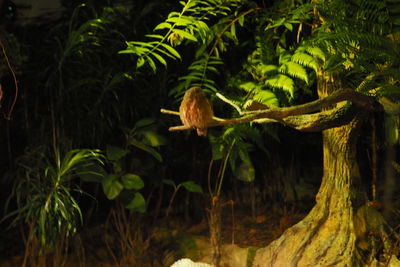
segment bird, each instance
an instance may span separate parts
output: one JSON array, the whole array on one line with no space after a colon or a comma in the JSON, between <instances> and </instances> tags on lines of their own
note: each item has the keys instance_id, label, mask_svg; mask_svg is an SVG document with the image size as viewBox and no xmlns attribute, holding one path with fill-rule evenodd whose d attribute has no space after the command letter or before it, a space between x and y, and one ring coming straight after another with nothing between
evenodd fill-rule
<instances>
[{"instance_id":1,"label":"bird","mask_svg":"<svg viewBox=\"0 0 400 267\"><path fill-rule=\"evenodd\" d=\"M207 132L207 125L213 118L213 112L211 103L203 91L200 87L192 87L185 92L185 93L182 101L180 105L179 112L180 118L183 124L184 125L196 129L199 136L206 136Z\"/></svg>"}]
</instances>

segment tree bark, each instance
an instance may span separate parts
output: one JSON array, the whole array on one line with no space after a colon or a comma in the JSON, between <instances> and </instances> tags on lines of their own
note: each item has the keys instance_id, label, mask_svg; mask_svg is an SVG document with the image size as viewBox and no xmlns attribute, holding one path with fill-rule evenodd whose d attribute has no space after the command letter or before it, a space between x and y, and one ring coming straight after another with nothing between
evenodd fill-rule
<instances>
[{"instance_id":1,"label":"tree bark","mask_svg":"<svg viewBox=\"0 0 400 267\"><path fill-rule=\"evenodd\" d=\"M285 231L283 235L268 246L257 251L253 266L348 266L352 266L356 238L353 226L353 212L350 189L353 175L359 171L355 158L357 134L361 118L357 116L347 125L323 131L324 145L323 149L324 159L324 173L321 186L316 198L316 204L309 214L300 222Z\"/></svg>"},{"instance_id":2,"label":"tree bark","mask_svg":"<svg viewBox=\"0 0 400 267\"><path fill-rule=\"evenodd\" d=\"M356 145L360 126L363 116L362 112L356 112L347 124L323 131L323 175L321 185L316 198L316 204L307 216L300 222L286 230L283 235L268 246L257 251L253 266L271 266L275 267L294 266L324 266L346 266L350 267L354 266L353 257L356 247L356 236L353 224L353 212L351 188L353 177L358 176L359 172L356 157ZM319 97L323 98L333 93L340 85L336 79L322 75L318 79L318 89ZM325 109L332 109L343 107L346 103L337 103Z\"/></svg>"}]
</instances>

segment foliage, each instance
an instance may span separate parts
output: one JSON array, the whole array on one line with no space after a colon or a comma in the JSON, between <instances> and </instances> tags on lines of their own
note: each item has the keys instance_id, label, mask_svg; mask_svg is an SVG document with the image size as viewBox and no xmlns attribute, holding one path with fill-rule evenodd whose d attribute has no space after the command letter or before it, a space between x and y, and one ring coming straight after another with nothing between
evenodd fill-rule
<instances>
[{"instance_id":1,"label":"foliage","mask_svg":"<svg viewBox=\"0 0 400 267\"><path fill-rule=\"evenodd\" d=\"M176 184L173 180L169 179L164 179L161 181L165 184L172 186L174 190L169 202L169 204L167 208L166 214L167 218L169 214L174 200L178 191L181 187L185 188L187 191L195 193L199 193L202 194L203 192L202 187L192 181L186 181L182 182L177 185Z\"/></svg>"},{"instance_id":2,"label":"foliage","mask_svg":"<svg viewBox=\"0 0 400 267\"><path fill-rule=\"evenodd\" d=\"M34 160L35 165L20 163L24 170L16 181L13 188L9 200L16 198L17 209L9 213L4 219L13 218L11 225L14 226L19 223L33 224L33 230L32 234L36 236L40 242L42 248L56 246L61 239L67 238L74 234L82 220L82 215L81 210L73 194L75 192L82 194L83 191L73 184L73 179L77 178L87 173L89 167L95 162L102 164L103 158L99 151L87 149L78 149L67 152L62 159L59 150L56 151L53 159L49 159L44 155L40 153L39 155L34 154L31 156L41 156L37 159L32 158L28 160Z\"/></svg>"},{"instance_id":3,"label":"foliage","mask_svg":"<svg viewBox=\"0 0 400 267\"><path fill-rule=\"evenodd\" d=\"M146 201L140 190L144 188L145 184L142 178L138 173L142 173L145 169L141 157L135 156L135 152L128 148L123 148L107 144L105 157L107 165L103 169L98 166L92 166L95 172L82 177L84 181L101 183L105 196L110 200L118 199L124 204L125 208L142 213L146 211ZM155 149L165 144L165 138L157 132L154 119L146 118L136 122L133 128L128 130L126 136L127 144L143 151L159 162L163 161L161 154Z\"/></svg>"},{"instance_id":4,"label":"foliage","mask_svg":"<svg viewBox=\"0 0 400 267\"><path fill-rule=\"evenodd\" d=\"M239 1L235 0L226 1L216 0L208 0L204 1L192 0L185 2L181 1L180 4L183 6L181 12L171 12L166 20L155 27L153 31L168 31L164 34L147 34L146 36L154 40L145 42L133 41L127 42L127 48L119 52L137 55L136 67L139 68L146 64L150 66L154 72L157 68L154 60L156 60L166 67L167 62L164 58L165 56L174 59L181 59L181 55L174 47L183 43L183 41L190 42L200 42L204 45L208 45L213 38L214 33L206 23L213 17L224 16L231 12L231 9L237 6Z\"/></svg>"}]
</instances>

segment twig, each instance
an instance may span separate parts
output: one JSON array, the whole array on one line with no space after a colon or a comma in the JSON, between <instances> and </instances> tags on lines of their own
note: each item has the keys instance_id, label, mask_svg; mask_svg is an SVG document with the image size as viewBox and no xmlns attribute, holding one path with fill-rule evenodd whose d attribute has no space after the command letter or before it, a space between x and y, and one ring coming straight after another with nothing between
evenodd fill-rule
<instances>
[{"instance_id":1,"label":"twig","mask_svg":"<svg viewBox=\"0 0 400 267\"><path fill-rule=\"evenodd\" d=\"M240 107L235 104L230 100L226 98L226 97L219 93L215 93L217 94L215 95L223 101L230 105L236 109L240 115L243 115L243 112Z\"/></svg>"},{"instance_id":2,"label":"twig","mask_svg":"<svg viewBox=\"0 0 400 267\"><path fill-rule=\"evenodd\" d=\"M7 65L9 69L12 74L14 80L15 88L15 93L14 98L7 115L5 115L5 119L8 120L12 119L11 118L11 114L13 110L17 100L19 90L18 86L18 82L16 76L16 75L11 65L4 46L2 42L0 40L0 45L2 49L2 51L5 57Z\"/></svg>"}]
</instances>

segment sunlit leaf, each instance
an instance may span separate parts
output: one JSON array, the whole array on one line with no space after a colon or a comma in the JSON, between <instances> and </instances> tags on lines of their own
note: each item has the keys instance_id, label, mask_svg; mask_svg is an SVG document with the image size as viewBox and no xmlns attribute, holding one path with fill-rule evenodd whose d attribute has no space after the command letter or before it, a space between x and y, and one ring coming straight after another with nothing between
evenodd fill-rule
<instances>
[{"instance_id":1,"label":"sunlit leaf","mask_svg":"<svg viewBox=\"0 0 400 267\"><path fill-rule=\"evenodd\" d=\"M165 66L167 66L167 63L163 57L153 51L151 54L152 56L156 58L159 62Z\"/></svg>"},{"instance_id":2,"label":"sunlit leaf","mask_svg":"<svg viewBox=\"0 0 400 267\"><path fill-rule=\"evenodd\" d=\"M183 16L179 17L171 17L166 20L167 22L171 22L176 24L178 26L185 26L189 25L193 23L193 20L191 18L187 17L182 17Z\"/></svg>"},{"instance_id":3,"label":"sunlit leaf","mask_svg":"<svg viewBox=\"0 0 400 267\"><path fill-rule=\"evenodd\" d=\"M180 36L192 41L197 42L197 38L195 36L188 32L178 29L173 29L174 33L176 33L180 35Z\"/></svg>"},{"instance_id":4,"label":"sunlit leaf","mask_svg":"<svg viewBox=\"0 0 400 267\"><path fill-rule=\"evenodd\" d=\"M173 26L171 24L166 22L163 22L159 24L154 28L154 32L156 30L165 29L169 29Z\"/></svg>"},{"instance_id":5,"label":"sunlit leaf","mask_svg":"<svg viewBox=\"0 0 400 267\"><path fill-rule=\"evenodd\" d=\"M145 61L146 60L142 57L139 57L137 61L136 66L138 69L144 65Z\"/></svg>"},{"instance_id":6,"label":"sunlit leaf","mask_svg":"<svg viewBox=\"0 0 400 267\"><path fill-rule=\"evenodd\" d=\"M298 78L308 83L308 75L304 67L297 63L293 62L288 62L280 66L279 70L281 73L290 75L290 76Z\"/></svg>"},{"instance_id":7,"label":"sunlit leaf","mask_svg":"<svg viewBox=\"0 0 400 267\"><path fill-rule=\"evenodd\" d=\"M175 49L169 45L164 43L160 43L162 47L166 49L170 54L176 58L181 59L181 57L179 53L178 53L176 49Z\"/></svg>"},{"instance_id":8,"label":"sunlit leaf","mask_svg":"<svg viewBox=\"0 0 400 267\"><path fill-rule=\"evenodd\" d=\"M270 78L265 81L265 84L272 87L273 88L277 88L282 89L290 94L291 97L293 97L294 93L294 80L287 76L282 74L278 74Z\"/></svg>"}]
</instances>

